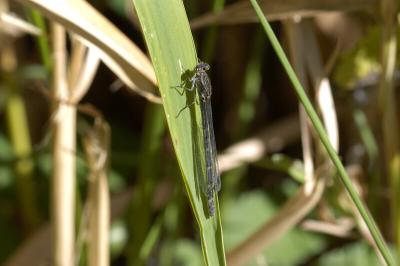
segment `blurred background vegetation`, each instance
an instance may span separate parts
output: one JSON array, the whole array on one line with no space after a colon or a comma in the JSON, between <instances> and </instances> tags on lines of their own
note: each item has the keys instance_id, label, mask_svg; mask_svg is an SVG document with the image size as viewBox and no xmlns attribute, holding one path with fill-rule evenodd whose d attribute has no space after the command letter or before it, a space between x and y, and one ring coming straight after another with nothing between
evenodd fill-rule
<instances>
[{"instance_id":1,"label":"blurred background vegetation","mask_svg":"<svg viewBox=\"0 0 400 266\"><path fill-rule=\"evenodd\" d=\"M67 194L55 190L57 152L67 152L71 158L62 160L75 177L76 183L67 183L73 186L75 205L73 219L73 265L108 265L108 260L96 263L90 250L90 241L102 242L89 233L103 214L110 218L110 231L106 232L111 265L204 265L198 226L187 197L169 133L151 65L136 51L129 60L129 47L114 31L120 31L146 55L147 50L133 0L90 0L84 5L77 0L54 4L45 0L2 1L0 7L1 19L0 48L0 263L6 265L54 265L54 206ZM219 198L224 244L229 266L244 257L243 265L382 265L370 235L346 193L316 135L299 104L284 70L265 35L249 2L234 0L183 1L191 27L199 59L211 64L210 77L214 87L212 100L215 131L223 186ZM261 5L302 83L319 112L333 144L337 149L351 179L376 221L384 237L396 255L400 243L399 187L400 169L398 119L398 24L397 3L393 0L260 1ZM69 121L62 116L76 109L75 147L57 146L57 132L68 130ZM71 33L63 43L66 55L58 57L54 21ZM63 98L62 79L71 86L84 87L83 92L69 93L77 97ZM97 15L106 17L110 24L92 24ZM263 240L254 242L257 247L245 245L258 234ZM91 50L102 50L96 61L89 55ZM109 195L110 213L91 211L106 209ZM67 162L72 158L76 161L76 170ZM90 23L98 32L86 27ZM109 43L107 38L114 39L115 45ZM58 105L68 108L61 112ZM67 210L58 209L60 216Z\"/></svg>"}]
</instances>

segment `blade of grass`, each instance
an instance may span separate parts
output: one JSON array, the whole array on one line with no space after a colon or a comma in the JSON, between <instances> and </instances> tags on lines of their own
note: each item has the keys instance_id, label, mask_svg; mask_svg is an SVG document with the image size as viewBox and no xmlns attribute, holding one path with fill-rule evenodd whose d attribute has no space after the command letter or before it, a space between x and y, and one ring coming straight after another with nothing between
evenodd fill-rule
<instances>
[{"instance_id":1,"label":"blade of grass","mask_svg":"<svg viewBox=\"0 0 400 266\"><path fill-rule=\"evenodd\" d=\"M321 122L316 112L306 94L301 84L297 78L279 42L256 0L250 0L265 31L272 45L291 81L294 89L298 97L305 109L321 141L330 157L338 172L340 178L351 198L364 220L374 240L386 262L389 265L395 265L384 240L372 217L364 206L358 194L354 188L346 171L339 157L332 146Z\"/></svg>"},{"instance_id":2,"label":"blade of grass","mask_svg":"<svg viewBox=\"0 0 400 266\"><path fill-rule=\"evenodd\" d=\"M180 112L180 110L189 104L193 103L195 97L194 93L187 93L186 97L181 95L176 87L185 82L193 70L197 62L196 52L192 35L190 31L188 20L181 0L160 1L136 0L134 3L148 48L155 70L162 98L168 125L188 196L199 227L202 244L203 254L206 265L225 265L225 259L218 203L216 215L212 218L208 214L207 203L201 188L205 183L205 174L204 159L204 151L202 146L201 129L202 125L199 105L194 104Z\"/></svg>"}]
</instances>

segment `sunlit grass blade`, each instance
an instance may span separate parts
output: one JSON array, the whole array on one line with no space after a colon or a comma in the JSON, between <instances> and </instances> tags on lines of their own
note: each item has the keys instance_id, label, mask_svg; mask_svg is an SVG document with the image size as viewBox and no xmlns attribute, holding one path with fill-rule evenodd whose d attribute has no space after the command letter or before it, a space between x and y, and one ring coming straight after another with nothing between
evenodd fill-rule
<instances>
[{"instance_id":1,"label":"sunlit grass blade","mask_svg":"<svg viewBox=\"0 0 400 266\"><path fill-rule=\"evenodd\" d=\"M182 2L178 0L163 1L135 0L134 3L148 48L153 63L157 78L170 133L182 174L187 193L189 199L200 230L204 260L207 265L225 265L225 259L218 205L216 214L213 218L208 213L207 201L202 190L205 183L204 159L204 151L202 145L201 129L202 125L199 105L193 103L195 97L194 92L181 95L180 91L185 90L180 85L185 82L193 70L197 62L196 50L194 44L187 17ZM183 109L187 104L191 107Z\"/></svg>"},{"instance_id":2,"label":"sunlit grass blade","mask_svg":"<svg viewBox=\"0 0 400 266\"><path fill-rule=\"evenodd\" d=\"M377 246L388 265L395 265L393 259L390 254L386 244L380 232L373 219L362 202L358 194L354 188L348 175L338 155L335 151L331 144L324 128L315 110L307 96L303 88L290 64L279 42L256 0L250 0L265 31L277 55L289 77L293 85L293 87L298 97L305 109L318 135L318 136L335 166L340 178L351 198L353 202L356 206L368 228Z\"/></svg>"}]
</instances>

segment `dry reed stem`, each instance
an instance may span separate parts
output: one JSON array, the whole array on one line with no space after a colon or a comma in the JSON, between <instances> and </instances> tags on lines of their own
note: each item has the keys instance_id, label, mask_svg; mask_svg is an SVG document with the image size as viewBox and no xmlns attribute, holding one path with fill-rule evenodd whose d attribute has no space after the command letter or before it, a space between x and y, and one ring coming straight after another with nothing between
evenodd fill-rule
<instances>
[{"instance_id":1,"label":"dry reed stem","mask_svg":"<svg viewBox=\"0 0 400 266\"><path fill-rule=\"evenodd\" d=\"M48 265L50 260L51 255L53 250L51 244L52 235L52 231L51 224L46 223L37 230L17 248L11 256L7 260L4 265L7 266L34 265ZM115 195L111 198L111 221L113 221L122 215L131 202L133 193L131 189L129 189L119 194Z\"/></svg>"},{"instance_id":2,"label":"dry reed stem","mask_svg":"<svg viewBox=\"0 0 400 266\"><path fill-rule=\"evenodd\" d=\"M246 263L255 256L261 253L270 244L294 226L311 210L315 207L323 193L325 185L325 179L314 175L311 137L306 116L303 116L302 127L303 152L304 158L308 165L308 177L305 183L297 194L289 200L281 210L268 222L259 230L252 235L241 244L228 253L227 258L229 265L242 265ZM329 84L320 82L324 78L323 65L319 55L319 50L314 36L309 25L305 23L293 24L287 23L289 37L296 69L304 85L307 81L306 76L306 69L310 74L316 86L317 95L322 95L318 99L325 125L328 129L328 134L333 145L337 150L338 144L338 139L336 115ZM325 172L325 167L321 167L321 172ZM314 48L309 51L305 49L310 47ZM325 85L321 89L321 84Z\"/></svg>"},{"instance_id":3,"label":"dry reed stem","mask_svg":"<svg viewBox=\"0 0 400 266\"><path fill-rule=\"evenodd\" d=\"M330 83L325 72L325 68L321 57L321 53L314 30L314 26L310 20L305 20L302 26L307 49L303 51L306 55L306 64L316 92L318 108L320 109L323 122L332 145L336 151L338 151L339 145L339 140L338 125L335 105L333 99Z\"/></svg>"},{"instance_id":4,"label":"dry reed stem","mask_svg":"<svg viewBox=\"0 0 400 266\"><path fill-rule=\"evenodd\" d=\"M345 238L352 237L355 235L351 232L355 225L353 219L342 219L335 223L316 220L309 219L304 221L300 224L300 227L304 230L325 234L341 238Z\"/></svg>"},{"instance_id":5,"label":"dry reed stem","mask_svg":"<svg viewBox=\"0 0 400 266\"><path fill-rule=\"evenodd\" d=\"M73 44L72 54L69 72L69 83L72 89L73 87L72 93L69 100L73 103L78 104L79 102L85 95L89 89L94 79L100 64L100 59L97 54L94 50L89 48L82 43L79 39L73 38Z\"/></svg>"},{"instance_id":6,"label":"dry reed stem","mask_svg":"<svg viewBox=\"0 0 400 266\"><path fill-rule=\"evenodd\" d=\"M51 29L52 33L54 68L53 70L54 98L53 102L55 118L53 121L53 167L52 192L52 207L53 229L54 249L53 256L54 264L58 266L66 266L73 265L74 261L75 227L75 205L76 163L75 158L76 136L76 108L72 105L64 104L69 100L70 91L67 84L66 75L67 56L66 53L66 34L63 27L53 22Z\"/></svg>"},{"instance_id":7,"label":"dry reed stem","mask_svg":"<svg viewBox=\"0 0 400 266\"><path fill-rule=\"evenodd\" d=\"M84 147L90 171L88 179L89 183L89 191L87 200L88 218L88 226L87 231L89 232L88 239L88 264L92 266L106 266L110 264L109 251L109 238L110 216L110 200L107 176L109 160L110 133L110 129L108 125L103 119L101 115L97 110L90 106L85 106L87 111L94 117L94 126L84 135L83 140Z\"/></svg>"},{"instance_id":8,"label":"dry reed stem","mask_svg":"<svg viewBox=\"0 0 400 266\"><path fill-rule=\"evenodd\" d=\"M90 266L106 266L110 264L109 240L110 218L110 205L108 181L106 173L102 171L96 178L90 188L89 194L91 204L89 214L89 238L90 238L88 254L89 255L88 260Z\"/></svg>"},{"instance_id":9,"label":"dry reed stem","mask_svg":"<svg viewBox=\"0 0 400 266\"><path fill-rule=\"evenodd\" d=\"M76 84L81 71L83 66L83 64L87 50L88 50L86 46L71 34L70 37L71 49L71 53L68 66L68 77L69 87L75 87L74 85Z\"/></svg>"},{"instance_id":10,"label":"dry reed stem","mask_svg":"<svg viewBox=\"0 0 400 266\"><path fill-rule=\"evenodd\" d=\"M293 65L297 75L302 83L304 88L308 88L308 86L305 61L306 61L304 52L305 50L303 38L302 28L299 21L293 21L291 20L286 22L285 27L287 34L289 42L291 56ZM311 192L311 188L312 188L315 181L314 174L314 168L313 153L312 138L310 124L308 117L303 106L299 103L299 115L301 136L304 168L305 191Z\"/></svg>"}]
</instances>

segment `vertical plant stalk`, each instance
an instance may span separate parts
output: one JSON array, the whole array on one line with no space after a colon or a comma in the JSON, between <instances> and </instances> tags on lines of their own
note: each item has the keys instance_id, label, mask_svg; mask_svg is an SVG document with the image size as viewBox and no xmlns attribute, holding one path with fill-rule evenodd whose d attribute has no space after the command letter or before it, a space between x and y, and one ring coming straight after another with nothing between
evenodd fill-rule
<instances>
[{"instance_id":1,"label":"vertical plant stalk","mask_svg":"<svg viewBox=\"0 0 400 266\"><path fill-rule=\"evenodd\" d=\"M0 38L3 40L0 52L2 77L4 83L7 90L6 113L7 125L13 149L14 154L17 158L14 168L16 179L16 187L19 207L25 233L31 232L39 224L40 219L36 196L35 184L33 178L34 163L30 156L32 153L32 147L30 137L27 115L22 95L18 89L18 84L16 79L17 59L16 52L13 43L14 40L8 36L1 34ZM0 12L7 12L9 9L8 1L0 1Z\"/></svg>"},{"instance_id":2,"label":"vertical plant stalk","mask_svg":"<svg viewBox=\"0 0 400 266\"><path fill-rule=\"evenodd\" d=\"M394 261L384 240L379 230L370 214L364 206L358 194L354 188L348 175L338 155L335 151L315 110L307 96L302 86L290 64L279 42L256 0L250 0L271 43L291 81L294 89L299 99L303 105L322 143L330 157L338 172L341 181L345 187L350 197L360 213L373 237L374 240L386 262L389 265L395 265Z\"/></svg>"},{"instance_id":3,"label":"vertical plant stalk","mask_svg":"<svg viewBox=\"0 0 400 266\"><path fill-rule=\"evenodd\" d=\"M310 77L315 88L318 107L320 111L322 118L325 127L330 141L334 149L338 152L339 146L339 138L338 125L335 105L333 99L331 87L330 83L326 74L321 56L321 50L318 44L317 37L311 19L306 19L303 23L303 28L304 38L308 41L305 45L311 52L307 53L306 58L306 62Z\"/></svg>"},{"instance_id":4,"label":"vertical plant stalk","mask_svg":"<svg viewBox=\"0 0 400 266\"><path fill-rule=\"evenodd\" d=\"M390 186L391 194L391 204L394 238L397 249L398 258L400 258L400 186L400 158L398 122L396 106L396 97L394 89L394 76L397 52L397 5L395 0L383 0L381 8L383 23L382 28L382 44L381 42L382 56L381 60L382 70L379 91L379 100L380 116L382 121L384 153L385 164Z\"/></svg>"},{"instance_id":5,"label":"vertical plant stalk","mask_svg":"<svg viewBox=\"0 0 400 266\"><path fill-rule=\"evenodd\" d=\"M107 266L110 264L109 251L109 238L110 216L110 202L109 189L107 175L109 161L110 133L110 129L108 125L103 119L100 114L96 114L94 125L84 137L83 140L84 147L87 158L90 171L89 176L89 190L87 202L88 202L88 230L89 234L88 249L88 265L93 266Z\"/></svg>"},{"instance_id":6,"label":"vertical plant stalk","mask_svg":"<svg viewBox=\"0 0 400 266\"><path fill-rule=\"evenodd\" d=\"M75 225L75 205L76 163L75 159L76 135L76 110L74 106L68 103L70 92L67 85L66 74L66 67L67 63L66 54L66 34L63 27L53 22L52 27L52 36L54 65L53 74L54 97L53 98L53 154L52 207L53 237L54 245L53 257L55 265L66 266L73 265L74 261Z\"/></svg>"},{"instance_id":7,"label":"vertical plant stalk","mask_svg":"<svg viewBox=\"0 0 400 266\"><path fill-rule=\"evenodd\" d=\"M2 66L4 82L7 87L7 96L6 107L7 125L14 153L17 158L14 166L16 179L17 196L19 201L20 212L25 233L32 231L39 224L40 220L36 196L35 185L33 178L34 163L31 157L32 153L32 149L25 106L22 96L18 90L15 78L16 58L14 48L10 45L4 45L1 51Z\"/></svg>"},{"instance_id":8,"label":"vertical plant stalk","mask_svg":"<svg viewBox=\"0 0 400 266\"><path fill-rule=\"evenodd\" d=\"M301 22L293 21L289 21L285 24L289 41L290 49L292 56L292 61L296 72L302 84L307 84L306 63L305 53L304 42L303 38L304 34L302 30ZM299 103L299 116L301 136L302 148L303 154L304 170L305 192L311 192L314 185L315 180L314 171L314 166L311 131L309 127L309 123L308 119L307 114L303 106Z\"/></svg>"},{"instance_id":9,"label":"vertical plant stalk","mask_svg":"<svg viewBox=\"0 0 400 266\"><path fill-rule=\"evenodd\" d=\"M151 223L153 211L153 202L154 192L157 181L159 175L160 167L155 167L155 163L159 162L161 154L162 141L165 133L165 123L164 114L162 106L150 104L146 107L145 118L145 124L142 136L141 155L141 160L138 176L138 185L132 198L132 210L130 216L130 226L132 234L129 245L129 265L142 265L146 263L146 258L139 255L151 227Z\"/></svg>"},{"instance_id":10,"label":"vertical plant stalk","mask_svg":"<svg viewBox=\"0 0 400 266\"><path fill-rule=\"evenodd\" d=\"M37 43L38 50L40 54L43 63L49 75L52 68L52 62L51 53L48 41L48 36L46 24L44 19L42 16L39 12L35 10L31 10L29 14L30 19L33 23L36 26L41 30L41 34L35 38Z\"/></svg>"}]
</instances>

